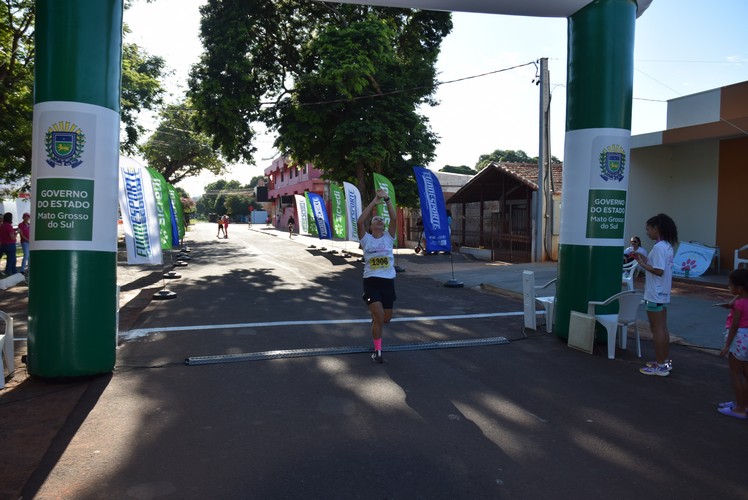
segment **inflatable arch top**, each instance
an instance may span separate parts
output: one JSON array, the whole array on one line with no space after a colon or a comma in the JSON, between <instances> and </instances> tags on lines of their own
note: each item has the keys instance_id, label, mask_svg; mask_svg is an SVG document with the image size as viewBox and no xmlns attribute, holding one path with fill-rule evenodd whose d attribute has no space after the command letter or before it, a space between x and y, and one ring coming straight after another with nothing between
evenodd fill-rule
<instances>
[{"instance_id":1,"label":"inflatable arch top","mask_svg":"<svg viewBox=\"0 0 748 500\"><path fill-rule=\"evenodd\" d=\"M387 7L411 8L429 10L511 15L542 17L569 17L587 5L599 0L464 0L457 1L453 0L337 0L343 3L353 3ZM636 0L637 6L637 17L641 16L653 0Z\"/></svg>"}]
</instances>

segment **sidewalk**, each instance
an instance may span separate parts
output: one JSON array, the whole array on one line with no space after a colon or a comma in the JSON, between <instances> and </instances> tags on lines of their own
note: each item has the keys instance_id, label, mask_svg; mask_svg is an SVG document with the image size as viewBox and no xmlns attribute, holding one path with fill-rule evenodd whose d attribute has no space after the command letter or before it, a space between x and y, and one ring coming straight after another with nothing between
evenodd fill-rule
<instances>
[{"instance_id":1,"label":"sidewalk","mask_svg":"<svg viewBox=\"0 0 748 500\"><path fill-rule=\"evenodd\" d=\"M432 255L416 254L412 249L396 249L396 262L404 271L430 275L435 280L445 282L453 278L452 267L454 265L454 278L466 287L479 287L522 300L522 273L526 270L535 272L535 285L542 285L557 277L557 262L511 264L481 261L471 256L455 253L452 259L444 254ZM724 344L723 332L727 313L725 309L713 305L731 298L727 289L727 275L710 274L690 280L675 278L668 315L668 326L671 336L671 342L719 351ZM300 244L324 247L329 250L346 251L360 255L360 250L353 242L322 241L315 237L294 235L293 240ZM643 306L639 311L639 326L641 338L652 338ZM644 278L642 273L636 280L636 289L643 290ZM556 286L552 284L544 291L544 295L554 295Z\"/></svg>"}]
</instances>

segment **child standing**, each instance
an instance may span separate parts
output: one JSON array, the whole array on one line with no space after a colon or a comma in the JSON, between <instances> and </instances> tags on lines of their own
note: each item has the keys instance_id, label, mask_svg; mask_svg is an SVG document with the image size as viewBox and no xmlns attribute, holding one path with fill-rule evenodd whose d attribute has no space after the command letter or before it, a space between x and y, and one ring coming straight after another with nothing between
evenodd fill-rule
<instances>
[{"instance_id":1,"label":"child standing","mask_svg":"<svg viewBox=\"0 0 748 500\"><path fill-rule=\"evenodd\" d=\"M668 376L672 368L672 362L669 358L669 334L667 328L667 306L670 300L672 281L672 267L674 255L673 246L678 240L677 228L673 220L665 214L659 214L647 220L646 225L646 233L649 238L656 242L648 256L635 252L634 257L646 273L644 298L646 305L646 310L652 333L656 360L641 368L640 372L646 375Z\"/></svg>"},{"instance_id":2,"label":"child standing","mask_svg":"<svg viewBox=\"0 0 748 500\"><path fill-rule=\"evenodd\" d=\"M719 404L718 411L725 415L740 419L747 419L748 399L748 269L740 268L731 272L728 278L729 282L728 286L730 293L736 296L725 306L730 308L726 323L725 345L719 355L728 357L730 376L736 400Z\"/></svg>"}]
</instances>

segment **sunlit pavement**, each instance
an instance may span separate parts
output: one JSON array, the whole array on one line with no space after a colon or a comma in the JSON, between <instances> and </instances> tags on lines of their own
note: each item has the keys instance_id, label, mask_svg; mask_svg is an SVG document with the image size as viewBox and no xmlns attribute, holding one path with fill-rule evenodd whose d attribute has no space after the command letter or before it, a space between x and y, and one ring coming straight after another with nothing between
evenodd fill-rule
<instances>
[{"instance_id":1,"label":"sunlit pavement","mask_svg":"<svg viewBox=\"0 0 748 500\"><path fill-rule=\"evenodd\" d=\"M385 327L384 346L504 336L509 344L385 353L384 365L371 364L368 352L190 366L183 361L191 357L370 345L365 305L361 299L361 263L308 245L312 243L271 229L230 225L228 239L216 239L212 224L198 225L188 234L191 259L180 279L166 283L178 298L151 302L124 335L113 376L93 379L22 494L26 498L629 498L654 494L661 498L745 498L745 457L741 446L748 424L716 413L717 402L732 399L724 360L675 344L671 352L676 366L669 377L645 377L637 369L653 355L650 342L643 342L644 359L637 359L631 345L610 361L599 346L593 356L571 349L553 335L523 331L520 299L486 292L467 270L472 265L486 278L486 266L458 256L401 256L406 271L398 274L395 317L403 320ZM464 288L444 288L453 267Z\"/></svg>"}]
</instances>

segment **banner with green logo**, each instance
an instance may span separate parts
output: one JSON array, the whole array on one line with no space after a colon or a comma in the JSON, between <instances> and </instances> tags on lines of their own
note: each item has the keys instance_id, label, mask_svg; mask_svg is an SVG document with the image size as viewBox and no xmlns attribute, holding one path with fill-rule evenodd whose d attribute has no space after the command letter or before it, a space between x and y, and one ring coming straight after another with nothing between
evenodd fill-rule
<instances>
[{"instance_id":1,"label":"banner with green logo","mask_svg":"<svg viewBox=\"0 0 748 500\"><path fill-rule=\"evenodd\" d=\"M375 188L375 192L381 189L387 192L393 205L396 206L396 195L394 187L389 179L381 174L373 173L373 176ZM390 222L390 216L386 204L379 204L376 209L378 215L380 215L384 218L385 224L385 230L388 230ZM397 244L397 240L395 237L395 241Z\"/></svg>"},{"instance_id":2,"label":"banner with green logo","mask_svg":"<svg viewBox=\"0 0 748 500\"><path fill-rule=\"evenodd\" d=\"M308 234L315 236L319 236L319 234L316 226L315 219L310 198L309 197L309 193L305 191L304 195L306 211L306 223L308 230ZM299 217L302 217L301 213Z\"/></svg>"},{"instance_id":3,"label":"banner with green logo","mask_svg":"<svg viewBox=\"0 0 748 500\"><path fill-rule=\"evenodd\" d=\"M331 182L330 186L331 206L332 216L333 234L335 238L347 239L346 228L346 200L345 193L342 187Z\"/></svg>"},{"instance_id":4,"label":"banner with green logo","mask_svg":"<svg viewBox=\"0 0 748 500\"><path fill-rule=\"evenodd\" d=\"M170 203L168 184L160 173L152 167L146 167L151 177L156 204L161 246L162 250L170 250L172 247L172 225Z\"/></svg>"},{"instance_id":5,"label":"banner with green logo","mask_svg":"<svg viewBox=\"0 0 748 500\"><path fill-rule=\"evenodd\" d=\"M174 186L170 184L167 184L170 202L172 206L172 210L175 215L174 222L176 226L180 242L184 237L185 233L184 216L183 208L179 194Z\"/></svg>"}]
</instances>

